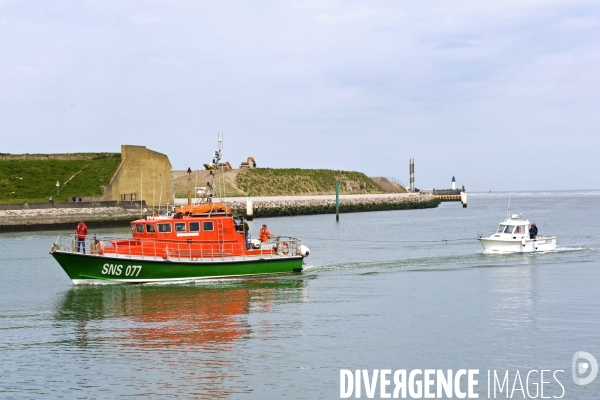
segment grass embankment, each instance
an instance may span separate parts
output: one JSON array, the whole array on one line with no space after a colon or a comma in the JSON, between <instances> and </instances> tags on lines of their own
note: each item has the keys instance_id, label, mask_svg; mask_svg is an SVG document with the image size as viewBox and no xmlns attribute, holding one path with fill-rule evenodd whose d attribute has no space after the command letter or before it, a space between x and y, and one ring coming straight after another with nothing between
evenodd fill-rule
<instances>
[{"instance_id":1,"label":"grass embankment","mask_svg":"<svg viewBox=\"0 0 600 400\"><path fill-rule=\"evenodd\" d=\"M248 195L237 187L235 183L237 174L241 172L238 170L220 170L216 172L215 182L215 194L218 198L222 196L229 197L242 197ZM187 198L188 183L187 178L187 174L180 171L175 171L173 174L174 178L175 198ZM197 196L194 189L196 186L201 187L205 187L212 179L209 173L211 171L198 170L191 173L191 183L192 197Z\"/></svg>"},{"instance_id":2,"label":"grass embankment","mask_svg":"<svg viewBox=\"0 0 600 400\"><path fill-rule=\"evenodd\" d=\"M254 196L311 195L335 194L335 181L339 181L340 194L357 193L385 193L368 177L361 172L317 169L282 169L258 168L239 171L236 177L236 185L242 192L249 193ZM349 192L346 187L346 181L359 182L364 182L365 188L359 191Z\"/></svg>"},{"instance_id":3,"label":"grass embankment","mask_svg":"<svg viewBox=\"0 0 600 400\"><path fill-rule=\"evenodd\" d=\"M46 159L22 160L0 160L0 203L47 202L49 197L53 196L55 201L65 201L74 196L101 196L100 186L107 185L121 161L121 153L96 153L87 155L87 159L60 160ZM60 196L57 195L56 181L60 181Z\"/></svg>"}]
</instances>

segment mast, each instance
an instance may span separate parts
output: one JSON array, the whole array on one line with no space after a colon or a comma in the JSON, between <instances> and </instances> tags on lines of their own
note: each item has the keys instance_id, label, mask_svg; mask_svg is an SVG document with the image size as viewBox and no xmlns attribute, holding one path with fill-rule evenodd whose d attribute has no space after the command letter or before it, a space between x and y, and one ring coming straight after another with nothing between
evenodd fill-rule
<instances>
[{"instance_id":1,"label":"mast","mask_svg":"<svg viewBox=\"0 0 600 400\"><path fill-rule=\"evenodd\" d=\"M218 171L218 166L221 159L222 155L223 140L221 134L219 134L218 145L218 150L216 150L213 156L215 163L215 169L210 171L211 179L210 183L207 182L208 186L208 202L212 202L212 197L214 197L214 182L217 169Z\"/></svg>"},{"instance_id":2,"label":"mast","mask_svg":"<svg viewBox=\"0 0 600 400\"><path fill-rule=\"evenodd\" d=\"M191 205L191 174L192 172L190 167L189 166L187 171L188 177L188 205Z\"/></svg>"},{"instance_id":3,"label":"mast","mask_svg":"<svg viewBox=\"0 0 600 400\"><path fill-rule=\"evenodd\" d=\"M219 134L218 145L218 150L214 152L213 158L215 169L210 171L211 178L211 182L207 182L208 189L207 192L207 203L212 203L214 195L214 183L216 172L218 169L219 161L221 160L222 154L223 141L222 134ZM210 216L212 212L212 208L208 215Z\"/></svg>"},{"instance_id":4,"label":"mast","mask_svg":"<svg viewBox=\"0 0 600 400\"><path fill-rule=\"evenodd\" d=\"M159 200L158 213L160 216L160 210L162 199L162 186L161 184L160 193Z\"/></svg>"},{"instance_id":5,"label":"mast","mask_svg":"<svg viewBox=\"0 0 600 400\"><path fill-rule=\"evenodd\" d=\"M225 166L223 166L221 177L221 183L220 192L221 202L224 202L225 190ZM218 139L218 145L219 159L220 159L222 155L223 143L223 134L222 132L218 134L219 138Z\"/></svg>"}]
</instances>

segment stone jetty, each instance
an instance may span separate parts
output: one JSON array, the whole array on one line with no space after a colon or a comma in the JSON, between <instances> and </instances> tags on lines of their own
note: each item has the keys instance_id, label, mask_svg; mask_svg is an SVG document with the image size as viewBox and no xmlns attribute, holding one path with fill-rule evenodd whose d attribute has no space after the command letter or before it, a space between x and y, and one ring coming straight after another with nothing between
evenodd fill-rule
<instances>
[{"instance_id":1,"label":"stone jetty","mask_svg":"<svg viewBox=\"0 0 600 400\"><path fill-rule=\"evenodd\" d=\"M88 227L117 226L126 226L132 220L140 218L140 208L145 209L147 204L142 203L141 208L139 202L100 201L96 202L71 202L8 204L0 204L0 232L58 229L74 229L78 221L84 220Z\"/></svg>"},{"instance_id":2,"label":"stone jetty","mask_svg":"<svg viewBox=\"0 0 600 400\"><path fill-rule=\"evenodd\" d=\"M151 211L146 209L146 204L137 202L99 201L91 202L26 203L22 204L0 204L0 232L60 229L72 229L82 219L91 228L114 226L127 226L130 221L150 215ZM254 217L268 217L335 213L335 196L327 195L323 196L297 196L259 197L253 198ZM408 194L348 195L340 196L340 213L354 212L431 208L438 207L440 200L431 194ZM246 215L246 197L225 199L224 203L230 206L236 214ZM188 202L184 199L176 199L177 206Z\"/></svg>"},{"instance_id":3,"label":"stone jetty","mask_svg":"<svg viewBox=\"0 0 600 400\"><path fill-rule=\"evenodd\" d=\"M382 195L348 195L340 196L340 212L344 213L351 212L358 212L392 210L431 208L439 206L440 200L431 194L386 194ZM286 196L279 198L275 197L267 198L253 198L253 211L254 217L268 217L292 215L305 215L335 213L335 196ZM245 198L225 199L226 204L230 206L235 213L246 215L246 202Z\"/></svg>"}]
</instances>

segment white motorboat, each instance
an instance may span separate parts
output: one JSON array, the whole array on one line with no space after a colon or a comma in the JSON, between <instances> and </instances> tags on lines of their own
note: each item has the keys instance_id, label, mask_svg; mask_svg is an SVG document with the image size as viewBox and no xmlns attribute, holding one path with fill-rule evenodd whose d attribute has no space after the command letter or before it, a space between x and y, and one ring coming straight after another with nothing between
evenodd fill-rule
<instances>
[{"instance_id":1,"label":"white motorboat","mask_svg":"<svg viewBox=\"0 0 600 400\"><path fill-rule=\"evenodd\" d=\"M500 223L498 230L494 233L488 236L483 232L478 233L478 239L481 243L485 251L491 253L528 253L550 251L556 249L556 236L536 235L535 239L530 238L529 230L531 225L528 220L523 220L519 214L513 214L511 217Z\"/></svg>"}]
</instances>

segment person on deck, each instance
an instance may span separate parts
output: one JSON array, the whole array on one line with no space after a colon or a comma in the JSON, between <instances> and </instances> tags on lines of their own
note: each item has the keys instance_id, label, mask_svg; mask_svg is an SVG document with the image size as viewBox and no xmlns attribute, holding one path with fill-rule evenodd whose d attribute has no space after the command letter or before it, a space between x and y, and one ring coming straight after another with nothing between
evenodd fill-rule
<instances>
[{"instance_id":1,"label":"person on deck","mask_svg":"<svg viewBox=\"0 0 600 400\"><path fill-rule=\"evenodd\" d=\"M243 231L245 239L246 245L246 249L248 250L250 249L249 234L249 227L248 223L244 220L242 220L243 222Z\"/></svg>"},{"instance_id":2,"label":"person on deck","mask_svg":"<svg viewBox=\"0 0 600 400\"><path fill-rule=\"evenodd\" d=\"M85 241L88 230L87 226L85 225L83 221L80 221L78 225L77 224L76 232L78 236L77 245L77 251L85 254Z\"/></svg>"},{"instance_id":3,"label":"person on deck","mask_svg":"<svg viewBox=\"0 0 600 400\"><path fill-rule=\"evenodd\" d=\"M529 231L530 237L530 239L536 239L536 237L538 233L538 229L536 224L534 221L531 226Z\"/></svg>"},{"instance_id":4,"label":"person on deck","mask_svg":"<svg viewBox=\"0 0 600 400\"><path fill-rule=\"evenodd\" d=\"M261 242L267 242L272 235L268 229L266 224L263 224L259 232L259 237Z\"/></svg>"}]
</instances>

